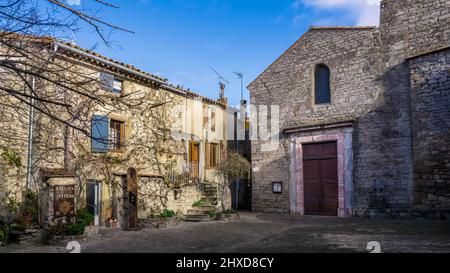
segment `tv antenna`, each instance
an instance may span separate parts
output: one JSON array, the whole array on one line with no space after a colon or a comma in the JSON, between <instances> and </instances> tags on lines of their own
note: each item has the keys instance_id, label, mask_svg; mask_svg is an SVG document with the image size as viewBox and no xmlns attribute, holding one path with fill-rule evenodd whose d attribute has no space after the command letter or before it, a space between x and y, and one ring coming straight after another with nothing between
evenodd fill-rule
<instances>
[{"instance_id":1,"label":"tv antenna","mask_svg":"<svg viewBox=\"0 0 450 273\"><path fill-rule=\"evenodd\" d=\"M209 68L216 74L219 79L219 83L221 90L221 92L220 97L223 98L224 96L225 85L231 83L218 72L212 67L210 66Z\"/></svg>"},{"instance_id":2,"label":"tv antenna","mask_svg":"<svg viewBox=\"0 0 450 273\"><path fill-rule=\"evenodd\" d=\"M244 89L243 86L243 80L244 74L241 72L233 72L238 78L239 79L241 80L241 101L242 103L244 99L243 96L243 92L244 94L243 89Z\"/></svg>"},{"instance_id":3,"label":"tv antenna","mask_svg":"<svg viewBox=\"0 0 450 273\"><path fill-rule=\"evenodd\" d=\"M220 83L222 83L229 84L230 82L219 73L212 67L210 65L210 68L218 77L220 81Z\"/></svg>"}]
</instances>

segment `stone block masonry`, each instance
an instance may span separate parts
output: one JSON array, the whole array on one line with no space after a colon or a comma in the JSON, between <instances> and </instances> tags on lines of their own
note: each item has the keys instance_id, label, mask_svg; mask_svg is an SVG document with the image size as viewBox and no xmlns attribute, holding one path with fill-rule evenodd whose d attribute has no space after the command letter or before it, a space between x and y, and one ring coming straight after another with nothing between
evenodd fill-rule
<instances>
[{"instance_id":1,"label":"stone block masonry","mask_svg":"<svg viewBox=\"0 0 450 273\"><path fill-rule=\"evenodd\" d=\"M439 51L409 59L411 75L411 97L413 129L414 172L415 204L418 208L431 208L436 211L435 217L439 217L443 214L450 212L450 94L450 47Z\"/></svg>"},{"instance_id":2,"label":"stone block masonry","mask_svg":"<svg viewBox=\"0 0 450 273\"><path fill-rule=\"evenodd\" d=\"M255 211L299 212L295 206L301 175L295 175L299 157L292 146L296 139L312 136L324 136L339 133L338 125L348 122L352 124L346 156L346 169L340 170L352 184L344 193L345 207L339 207L350 214L361 216L376 216L403 217L417 211L419 204L426 211L447 209L450 191L448 185L450 167L448 163L450 130L446 127L450 122L448 88L448 50L424 54L450 46L450 0L383 0L381 6L381 27L313 27L249 85L252 105L279 105L280 111L281 143L277 150L267 152L260 149L264 141L252 141L253 177L253 207ZM317 64L325 64L331 71L330 80L331 100L329 104L315 104L314 93L315 86L314 71ZM274 181L283 181L283 194L273 194L270 187ZM423 54L415 59L409 57Z\"/></svg>"}]
</instances>

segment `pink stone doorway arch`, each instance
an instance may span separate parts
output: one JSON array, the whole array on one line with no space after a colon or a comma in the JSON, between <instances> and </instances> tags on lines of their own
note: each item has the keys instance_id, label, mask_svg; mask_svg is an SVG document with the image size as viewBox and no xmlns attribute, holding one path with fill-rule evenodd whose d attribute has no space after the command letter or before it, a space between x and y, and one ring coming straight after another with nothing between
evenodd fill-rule
<instances>
[{"instance_id":1,"label":"pink stone doorway arch","mask_svg":"<svg viewBox=\"0 0 450 273\"><path fill-rule=\"evenodd\" d=\"M337 133L323 134L312 136L292 137L291 150L292 154L291 159L293 163L291 187L291 212L303 215L305 214L304 198L304 186L303 163L303 145L307 144L329 142L337 141L338 159L338 217L346 217L354 215L352 203L353 189L352 179L353 163L352 138L351 131Z\"/></svg>"}]
</instances>

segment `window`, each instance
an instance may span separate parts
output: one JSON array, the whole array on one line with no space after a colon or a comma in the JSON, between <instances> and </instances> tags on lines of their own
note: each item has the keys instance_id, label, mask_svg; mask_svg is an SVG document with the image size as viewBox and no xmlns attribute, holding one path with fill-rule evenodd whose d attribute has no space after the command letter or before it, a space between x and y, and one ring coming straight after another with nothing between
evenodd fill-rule
<instances>
[{"instance_id":1,"label":"window","mask_svg":"<svg viewBox=\"0 0 450 273\"><path fill-rule=\"evenodd\" d=\"M331 102L330 78L330 70L327 66L323 64L320 64L316 66L315 71L315 104L326 104Z\"/></svg>"},{"instance_id":2,"label":"window","mask_svg":"<svg viewBox=\"0 0 450 273\"><path fill-rule=\"evenodd\" d=\"M110 121L109 132L110 139L109 142L109 148L112 150L119 150L123 147L124 137L124 125L125 123L121 121L112 120Z\"/></svg>"},{"instance_id":3,"label":"window","mask_svg":"<svg viewBox=\"0 0 450 273\"><path fill-rule=\"evenodd\" d=\"M218 166L219 158L219 145L214 143L206 143L206 145L205 154L206 168L210 169L215 168Z\"/></svg>"},{"instance_id":4,"label":"window","mask_svg":"<svg viewBox=\"0 0 450 273\"><path fill-rule=\"evenodd\" d=\"M272 185L272 192L277 194L281 194L282 192L282 182L273 182Z\"/></svg>"},{"instance_id":5,"label":"window","mask_svg":"<svg viewBox=\"0 0 450 273\"><path fill-rule=\"evenodd\" d=\"M94 115L93 114L91 124L91 149L93 153L105 153L111 150L119 150L124 147L125 133L125 122L121 121L114 120L110 120L108 116Z\"/></svg>"},{"instance_id":6,"label":"window","mask_svg":"<svg viewBox=\"0 0 450 273\"><path fill-rule=\"evenodd\" d=\"M114 79L113 86L113 88L114 92L119 93L121 93L122 89L123 81L122 81L118 79Z\"/></svg>"},{"instance_id":7,"label":"window","mask_svg":"<svg viewBox=\"0 0 450 273\"><path fill-rule=\"evenodd\" d=\"M123 81L119 79L118 79L112 74L105 72L101 72L100 75L100 82L102 86L102 88L106 89L108 91L116 93L121 93L122 89Z\"/></svg>"},{"instance_id":8,"label":"window","mask_svg":"<svg viewBox=\"0 0 450 273\"><path fill-rule=\"evenodd\" d=\"M205 107L203 111L204 111L203 118L203 124L204 128L210 129L212 132L216 131L216 109L213 107Z\"/></svg>"},{"instance_id":9,"label":"window","mask_svg":"<svg viewBox=\"0 0 450 273\"><path fill-rule=\"evenodd\" d=\"M216 112L214 108L211 108L211 131L214 131L212 132L216 131Z\"/></svg>"}]
</instances>

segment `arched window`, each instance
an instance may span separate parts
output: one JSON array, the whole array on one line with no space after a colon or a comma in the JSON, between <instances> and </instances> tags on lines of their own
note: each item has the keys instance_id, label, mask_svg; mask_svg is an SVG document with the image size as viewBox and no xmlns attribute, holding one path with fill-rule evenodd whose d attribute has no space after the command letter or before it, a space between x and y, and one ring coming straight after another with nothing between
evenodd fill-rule
<instances>
[{"instance_id":1,"label":"arched window","mask_svg":"<svg viewBox=\"0 0 450 273\"><path fill-rule=\"evenodd\" d=\"M330 103L331 101L330 79L330 70L327 66L323 64L320 64L316 66L315 71L315 103L317 104L321 104Z\"/></svg>"}]
</instances>

